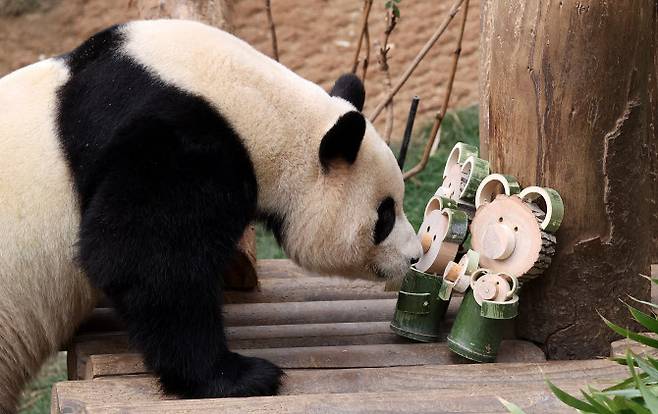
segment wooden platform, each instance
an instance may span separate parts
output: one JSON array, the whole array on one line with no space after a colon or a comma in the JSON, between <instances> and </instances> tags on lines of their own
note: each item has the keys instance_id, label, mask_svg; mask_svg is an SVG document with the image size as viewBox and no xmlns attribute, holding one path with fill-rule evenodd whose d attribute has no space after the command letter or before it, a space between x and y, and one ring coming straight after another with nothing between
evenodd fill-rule
<instances>
[{"instance_id":1,"label":"wooden platform","mask_svg":"<svg viewBox=\"0 0 658 414\"><path fill-rule=\"evenodd\" d=\"M543 381L547 377L563 388L574 392L588 384L610 384L626 375L624 368L604 360L546 362L540 349L528 342L509 340L503 342L497 363L480 365L471 363L451 353L444 342L428 344L410 342L393 334L388 327L395 304L396 293L385 292L383 282L353 281L307 274L286 260L268 260L259 262L260 288L257 292L232 292L227 294L226 319L230 346L243 354L266 358L284 368L286 374L281 396L267 397L191 400L177 400L161 394L156 380L144 366L141 356L130 348L123 326L110 308L99 308L68 347L69 381L56 384L53 388L52 413L122 413L271 412L275 413L394 412L457 412L480 413L505 412L497 400L498 396L514 401L530 413L548 413L571 412L551 395ZM449 309L446 324L447 331L462 298L454 298Z\"/></svg>"}]
</instances>

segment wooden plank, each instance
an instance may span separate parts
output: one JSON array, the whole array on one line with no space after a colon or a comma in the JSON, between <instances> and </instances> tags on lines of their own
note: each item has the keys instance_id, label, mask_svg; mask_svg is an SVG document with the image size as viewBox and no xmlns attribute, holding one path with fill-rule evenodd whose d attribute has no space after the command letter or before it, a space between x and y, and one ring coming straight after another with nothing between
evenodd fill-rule
<instances>
[{"instance_id":1,"label":"wooden plank","mask_svg":"<svg viewBox=\"0 0 658 414\"><path fill-rule=\"evenodd\" d=\"M646 355L654 358L658 356L658 349L627 339L621 339L611 343L610 357L625 357L627 352L630 351L638 355ZM658 338L657 334L650 332L645 332L644 335L654 338Z\"/></svg>"},{"instance_id":2,"label":"wooden plank","mask_svg":"<svg viewBox=\"0 0 658 414\"><path fill-rule=\"evenodd\" d=\"M257 303L290 302L325 301L341 300L397 298L397 292L389 292L384 290L385 282L374 281L336 277L317 276L317 277L303 276L305 277L271 278L264 278L260 280L256 289L249 291L226 291L224 295L226 303Z\"/></svg>"},{"instance_id":3,"label":"wooden plank","mask_svg":"<svg viewBox=\"0 0 658 414\"><path fill-rule=\"evenodd\" d=\"M576 391L587 384L602 387L626 377L626 368L606 360L585 361L562 361L540 363L506 363L458 365L437 365L360 369L287 370L281 394L309 397L297 399L279 396L270 398L187 400L174 404L147 404L163 398L153 377L141 376L112 377L90 381L73 381L58 383L53 388L53 401L57 401L59 412L78 413L87 408L88 412L118 412L119 406L130 412L150 412L157 407L165 411L182 409L186 412L205 412L224 409L231 413L233 407L286 413L283 407L297 413L309 409L324 412L334 412L349 408L373 411L377 397L393 405L396 401L405 403L400 408L410 407L419 410L428 410L429 405L414 406L419 400L434 404L432 413L439 407L445 411L491 412L504 412L495 402L494 396L503 396L523 405L530 412L558 412L547 410L562 407L541 405L553 399L545 384L546 377L568 391ZM435 405L445 398L456 397L463 405L446 406ZM329 404L318 406L298 405L301 400ZM381 410L388 413L398 406L385 404ZM105 404L112 404L122 401L109 411ZM432 399L424 400L422 395L431 395ZM342 394L346 400L335 397ZM339 401L352 401L344 405ZM377 393L375 398L367 393ZM527 400L525 396L532 396L532 400ZM480 399L485 395L493 398Z\"/></svg>"},{"instance_id":4,"label":"wooden plank","mask_svg":"<svg viewBox=\"0 0 658 414\"><path fill-rule=\"evenodd\" d=\"M499 395L515 402L528 412L557 414L573 412L544 391L533 390L529 392L507 390L495 396L488 391L472 396L465 396L453 390L448 394L443 391L428 390L423 392L408 392L401 396L394 393L324 394L301 396L265 397L254 397L246 399L226 399L148 402L132 404L90 405L84 412L90 414L117 414L142 413L146 414L179 413L245 413L249 414L264 413L283 413L287 414L326 413L412 413L416 414L444 412L457 413L478 413L482 414L506 412L496 398ZM82 411L69 411L75 414Z\"/></svg>"},{"instance_id":5,"label":"wooden plank","mask_svg":"<svg viewBox=\"0 0 658 414\"><path fill-rule=\"evenodd\" d=\"M409 342L392 333L388 326L390 318L383 321L365 322L315 323L288 325L242 326L227 327L226 332L230 347L237 349L312 346L325 346L334 345L338 346L368 344L404 343ZM69 346L67 355L69 379L78 379L84 377L86 360L90 354L109 354L129 352L128 341L125 331L114 332L96 333L78 335ZM444 325L446 334L450 327L461 302L461 297L456 297L451 301ZM122 323L116 319L113 312L106 311L97 315L107 320L99 322L100 326L122 329ZM89 331L94 332L95 328ZM243 305L248 307L253 305Z\"/></svg>"},{"instance_id":6,"label":"wooden plank","mask_svg":"<svg viewBox=\"0 0 658 414\"><path fill-rule=\"evenodd\" d=\"M224 292L225 303L260 303L329 300L396 298L397 292L385 291L385 281L346 278L338 276L322 275L304 270L287 259L270 259L266 260L259 260L256 267L259 281L257 288L250 290L228 290ZM100 298L97 308L111 307L110 303L104 298Z\"/></svg>"},{"instance_id":7,"label":"wooden plank","mask_svg":"<svg viewBox=\"0 0 658 414\"><path fill-rule=\"evenodd\" d=\"M301 302L267 303L228 304L223 307L225 326L246 326L299 324L353 322L390 321L394 312L396 298L385 299L346 300ZM103 332L124 330L125 326L112 308L96 308L88 319L78 330L78 335Z\"/></svg>"},{"instance_id":8,"label":"wooden plank","mask_svg":"<svg viewBox=\"0 0 658 414\"><path fill-rule=\"evenodd\" d=\"M406 339L394 334L390 329L389 322L355 322L353 323L289 325L227 327L226 332L230 349L268 348L285 347L318 346L336 346L395 343L409 343ZM136 352L128 346L128 338L125 332L87 335L76 337L70 346L67 356L68 361L69 379L83 379L86 371L85 365L89 356L97 354L114 354Z\"/></svg>"},{"instance_id":9,"label":"wooden plank","mask_svg":"<svg viewBox=\"0 0 658 414\"><path fill-rule=\"evenodd\" d=\"M473 363L458 356L449 350L446 343L408 343L406 344L387 344L311 347L248 349L238 351L243 355L264 358L285 369L340 368L375 368L384 367ZM144 365L141 355L137 353L90 355L86 365L84 380L108 376L143 374L150 372ZM498 361L503 362L539 362L545 360L543 352L529 341L503 341L500 349Z\"/></svg>"}]
</instances>

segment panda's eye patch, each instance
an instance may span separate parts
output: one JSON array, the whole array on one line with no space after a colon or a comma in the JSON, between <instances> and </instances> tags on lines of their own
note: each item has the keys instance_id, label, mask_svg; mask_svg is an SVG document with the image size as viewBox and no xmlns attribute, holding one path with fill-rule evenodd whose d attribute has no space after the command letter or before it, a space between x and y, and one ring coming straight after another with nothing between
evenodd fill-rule
<instances>
[{"instance_id":1,"label":"panda's eye patch","mask_svg":"<svg viewBox=\"0 0 658 414\"><path fill-rule=\"evenodd\" d=\"M395 214L395 201L390 197L386 197L380 204L377 210L378 218L374 230L374 243L378 244L386 239L393 229L395 222L396 215Z\"/></svg>"}]
</instances>

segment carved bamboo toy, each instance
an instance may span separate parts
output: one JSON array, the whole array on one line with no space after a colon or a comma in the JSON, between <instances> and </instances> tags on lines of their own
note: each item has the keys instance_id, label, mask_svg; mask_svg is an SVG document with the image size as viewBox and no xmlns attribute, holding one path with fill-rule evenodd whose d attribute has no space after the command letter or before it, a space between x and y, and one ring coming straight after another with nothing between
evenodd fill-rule
<instances>
[{"instance_id":1,"label":"carved bamboo toy","mask_svg":"<svg viewBox=\"0 0 658 414\"><path fill-rule=\"evenodd\" d=\"M440 324L449 303L449 297L445 300L441 299L439 295L443 285L442 278L437 274L443 274L446 267L456 256L460 245L465 239L468 228L468 219L465 213L450 207L456 207L455 201L441 196L433 196L425 208L425 218L419 230L418 234L424 253L420 260L412 267L405 277L398 295L398 299L393 320L390 325L392 330L399 335L412 339L425 342L439 341L440 335Z\"/></svg>"},{"instance_id":2,"label":"carved bamboo toy","mask_svg":"<svg viewBox=\"0 0 658 414\"><path fill-rule=\"evenodd\" d=\"M541 274L550 265L556 242L554 234L560 226L564 212L563 201L554 189L533 186L523 189L512 175L490 174L488 162L478 158L478 148L459 142L451 151L444 170L442 183L426 206L418 236L423 248L423 254L404 279L391 327L397 334L420 341L436 341L439 337L440 323L453 293L464 293L464 298L448 338L449 348L458 354L478 362L490 362L495 360L505 327L518 313L518 291L523 283Z\"/></svg>"},{"instance_id":3,"label":"carved bamboo toy","mask_svg":"<svg viewBox=\"0 0 658 414\"><path fill-rule=\"evenodd\" d=\"M556 237L551 233L558 229L564 213L563 203L558 193L551 189L536 187L528 187L516 196L501 194L496 195L493 201L481 205L477 210L470 227L472 248L480 253L480 266L495 272L502 272L516 276L522 283L543 273L550 264L552 256L555 252Z\"/></svg>"},{"instance_id":4,"label":"carved bamboo toy","mask_svg":"<svg viewBox=\"0 0 658 414\"><path fill-rule=\"evenodd\" d=\"M491 362L495 361L506 325L518 314L518 280L513 276L502 273L491 273L486 269L478 269L471 277L470 286L465 295L450 333L447 338L449 348L454 352L462 356L477 362Z\"/></svg>"}]
</instances>

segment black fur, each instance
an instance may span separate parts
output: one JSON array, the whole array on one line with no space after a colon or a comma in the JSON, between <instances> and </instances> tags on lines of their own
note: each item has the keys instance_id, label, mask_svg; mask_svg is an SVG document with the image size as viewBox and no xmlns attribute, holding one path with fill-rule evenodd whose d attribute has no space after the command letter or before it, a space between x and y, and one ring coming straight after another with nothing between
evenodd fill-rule
<instances>
[{"instance_id":1,"label":"black fur","mask_svg":"<svg viewBox=\"0 0 658 414\"><path fill-rule=\"evenodd\" d=\"M374 230L374 244L379 244L386 239L393 229L394 227L396 218L395 213L395 201L390 197L386 197L380 204L377 210L378 218Z\"/></svg>"},{"instance_id":2,"label":"black fur","mask_svg":"<svg viewBox=\"0 0 658 414\"><path fill-rule=\"evenodd\" d=\"M362 82L355 74L350 73L342 75L337 79L330 92L330 95L340 97L353 104L357 110L362 111L364 105L366 92Z\"/></svg>"},{"instance_id":3,"label":"black fur","mask_svg":"<svg viewBox=\"0 0 658 414\"><path fill-rule=\"evenodd\" d=\"M333 162L342 161L353 164L357 157L360 146L364 137L366 125L364 117L361 113L355 111L351 111L342 115L325 135L320 143L319 154L320 161L324 171L327 172Z\"/></svg>"},{"instance_id":4,"label":"black fur","mask_svg":"<svg viewBox=\"0 0 658 414\"><path fill-rule=\"evenodd\" d=\"M105 292L127 324L131 340L144 354L147 365L157 373L166 392L188 397L244 396L277 393L282 370L265 360L240 356L228 350L222 322L220 277L245 227L254 216L257 202L257 184L250 158L236 131L203 99L163 83L134 62L115 52L123 40L116 26L95 36L64 58L71 69L71 78L59 91L58 125L62 146L67 157L80 198L81 218L79 241L79 260L91 282Z\"/></svg>"}]
</instances>

